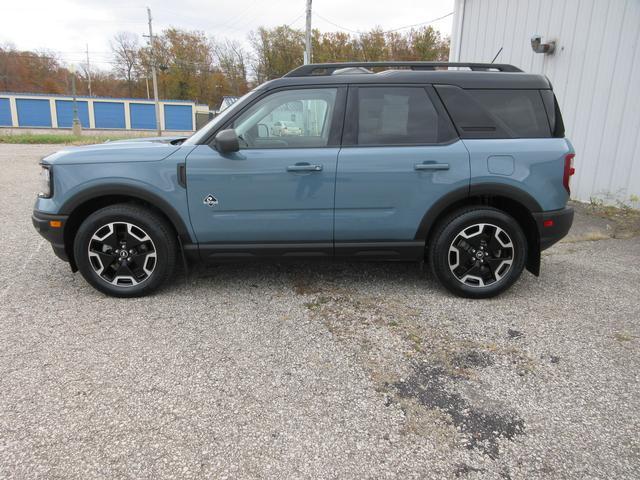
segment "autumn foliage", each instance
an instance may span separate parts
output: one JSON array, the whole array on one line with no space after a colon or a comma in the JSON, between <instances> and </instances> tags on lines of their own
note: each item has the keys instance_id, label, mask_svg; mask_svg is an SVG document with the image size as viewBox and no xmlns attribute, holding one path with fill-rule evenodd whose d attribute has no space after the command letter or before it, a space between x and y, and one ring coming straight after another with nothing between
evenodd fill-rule
<instances>
[{"instance_id":1,"label":"autumn foliage","mask_svg":"<svg viewBox=\"0 0 640 480\"><path fill-rule=\"evenodd\" d=\"M216 107L224 95L242 95L253 85L282 75L303 63L304 33L285 25L268 29L262 27L249 35L250 50L246 50L238 41L215 41L201 31L188 31L172 28L165 30L155 38L153 53L146 41L143 45L138 36L128 32L120 32L111 41L112 60L110 69L92 68L89 73L87 65L80 65L76 74L77 95L88 95L88 79L90 74L92 95L99 96L146 98L153 95L151 77L151 64L155 63L158 74L159 94L161 98L190 100ZM397 60L447 60L450 42L430 26L402 33L383 31L379 29L356 35L340 32L327 32L313 31L313 62ZM71 70L54 52L21 51L9 45L0 48L0 91L63 94L71 94Z\"/></svg>"}]
</instances>

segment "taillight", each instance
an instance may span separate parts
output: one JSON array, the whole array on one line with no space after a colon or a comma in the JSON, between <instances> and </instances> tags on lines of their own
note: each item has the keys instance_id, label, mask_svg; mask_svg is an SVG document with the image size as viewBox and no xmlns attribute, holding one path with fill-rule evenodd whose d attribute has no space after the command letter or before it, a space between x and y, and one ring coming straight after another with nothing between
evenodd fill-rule
<instances>
[{"instance_id":1,"label":"taillight","mask_svg":"<svg viewBox=\"0 0 640 480\"><path fill-rule=\"evenodd\" d=\"M570 195L570 178L575 172L574 164L574 160L575 154L574 153L570 153L565 156L564 168L563 181L563 186Z\"/></svg>"}]
</instances>

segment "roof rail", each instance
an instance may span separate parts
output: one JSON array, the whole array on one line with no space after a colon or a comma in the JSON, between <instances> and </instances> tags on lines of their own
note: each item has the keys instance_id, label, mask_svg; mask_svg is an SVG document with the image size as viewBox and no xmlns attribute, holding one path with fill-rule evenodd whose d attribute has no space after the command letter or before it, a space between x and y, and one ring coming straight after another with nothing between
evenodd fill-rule
<instances>
[{"instance_id":1,"label":"roof rail","mask_svg":"<svg viewBox=\"0 0 640 480\"><path fill-rule=\"evenodd\" d=\"M444 62L410 61L379 61L377 62L359 62L327 63L309 64L301 66L285 74L284 77L326 76L332 74L335 70L350 67L363 67L367 68L384 67L389 67L394 68L401 67L413 70L432 70L441 69L447 67L463 67L475 71L485 71L496 70L502 72L523 72L519 68L508 64Z\"/></svg>"}]
</instances>

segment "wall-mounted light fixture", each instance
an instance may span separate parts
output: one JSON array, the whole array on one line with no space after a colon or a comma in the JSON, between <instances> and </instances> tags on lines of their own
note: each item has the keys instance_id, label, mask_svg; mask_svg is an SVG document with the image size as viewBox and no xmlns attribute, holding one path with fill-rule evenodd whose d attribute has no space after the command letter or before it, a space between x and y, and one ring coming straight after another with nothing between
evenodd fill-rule
<instances>
[{"instance_id":1,"label":"wall-mounted light fixture","mask_svg":"<svg viewBox=\"0 0 640 480\"><path fill-rule=\"evenodd\" d=\"M539 35L533 35L531 38L531 46L534 52L537 53L552 54L555 49L555 40L547 43L542 43L542 37Z\"/></svg>"}]
</instances>

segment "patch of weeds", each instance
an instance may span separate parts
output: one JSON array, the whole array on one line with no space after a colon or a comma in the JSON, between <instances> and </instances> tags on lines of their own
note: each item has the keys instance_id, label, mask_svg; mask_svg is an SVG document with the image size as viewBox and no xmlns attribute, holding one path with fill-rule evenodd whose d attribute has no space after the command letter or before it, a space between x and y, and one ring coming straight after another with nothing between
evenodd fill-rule
<instances>
[{"instance_id":1,"label":"patch of weeds","mask_svg":"<svg viewBox=\"0 0 640 480\"><path fill-rule=\"evenodd\" d=\"M515 414L507 412L494 412L481 409L472 405L458 393L452 393L447 390L445 381L448 376L445 370L441 367L433 367L418 363L414 368L414 374L405 381L397 382L394 386L400 398L411 398L429 410L439 410L446 413L457 430L466 437L466 447L470 449L476 449L496 460L499 454L499 442L501 438L513 440L515 436L524 433L524 421Z\"/></svg>"},{"instance_id":2,"label":"patch of weeds","mask_svg":"<svg viewBox=\"0 0 640 480\"><path fill-rule=\"evenodd\" d=\"M619 332L614 334L614 337L617 341L622 342L626 342L631 341L633 340L633 336L627 333L623 332Z\"/></svg>"},{"instance_id":3,"label":"patch of weeds","mask_svg":"<svg viewBox=\"0 0 640 480\"><path fill-rule=\"evenodd\" d=\"M330 302L331 298L324 296L319 296L311 302L307 302L303 304L307 309L312 310L318 310L324 305Z\"/></svg>"},{"instance_id":4,"label":"patch of weeds","mask_svg":"<svg viewBox=\"0 0 640 480\"><path fill-rule=\"evenodd\" d=\"M410 332L407 334L407 338L411 345L413 349L417 352L421 352L423 351L422 347L422 343L423 341L422 337L414 332Z\"/></svg>"}]
</instances>

